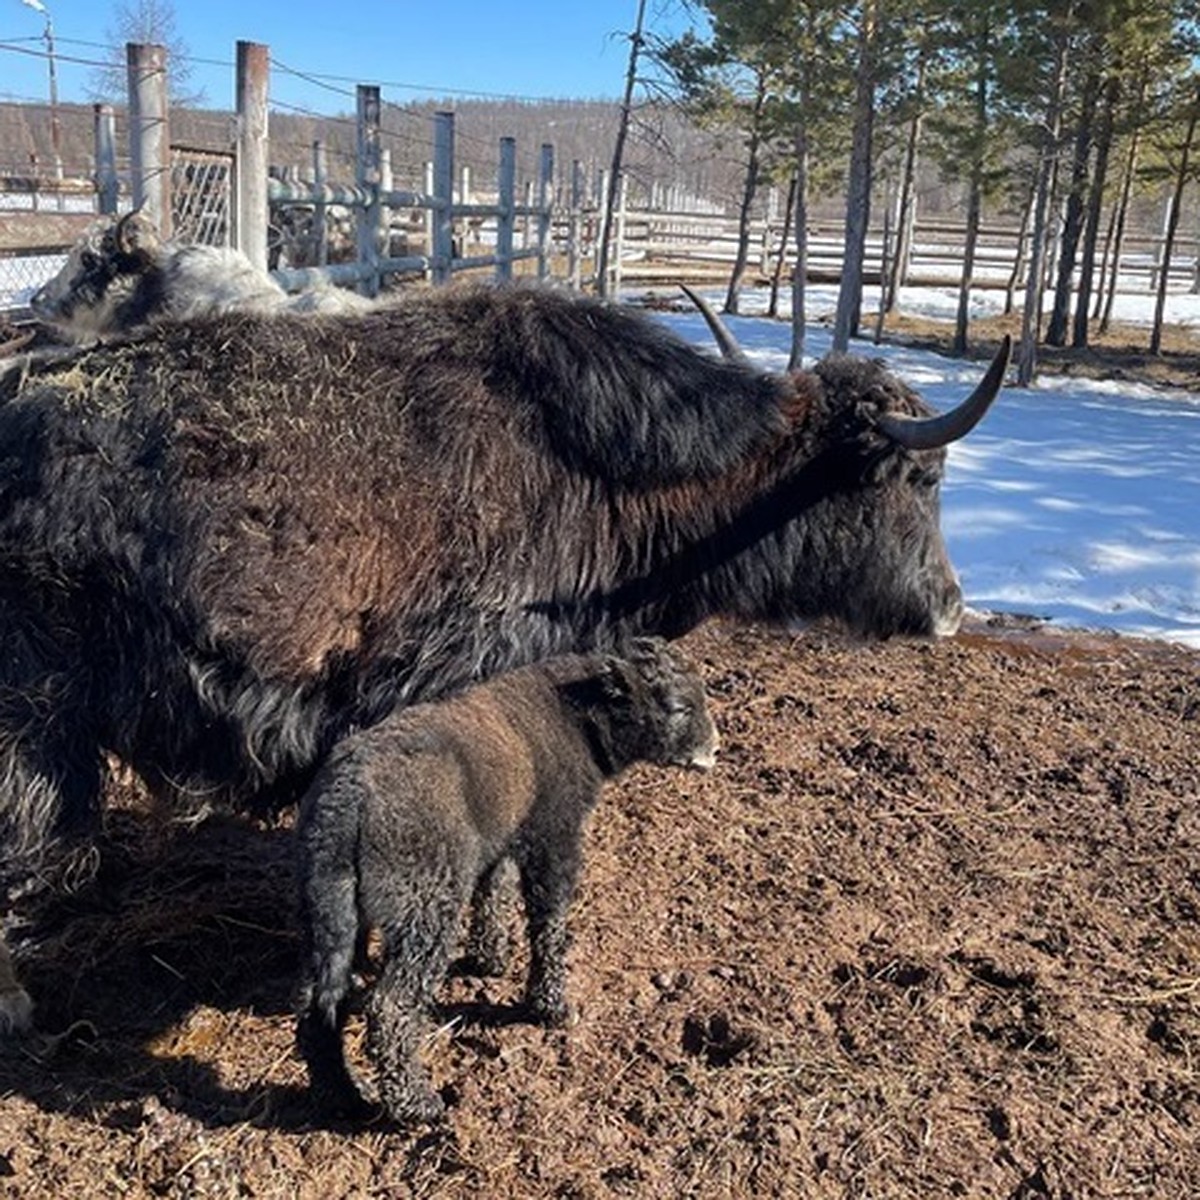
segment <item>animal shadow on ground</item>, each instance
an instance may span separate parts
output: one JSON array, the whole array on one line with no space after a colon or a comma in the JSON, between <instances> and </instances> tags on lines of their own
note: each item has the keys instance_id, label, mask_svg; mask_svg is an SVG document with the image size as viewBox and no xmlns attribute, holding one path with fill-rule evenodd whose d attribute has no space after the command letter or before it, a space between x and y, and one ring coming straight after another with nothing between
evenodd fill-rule
<instances>
[{"instance_id":1,"label":"animal shadow on ground","mask_svg":"<svg viewBox=\"0 0 1200 1200\"><path fill-rule=\"evenodd\" d=\"M238 1012L277 1016L291 1011L298 947L291 829L284 825L266 826L227 816L211 816L193 827L169 826L145 811L108 810L99 843L100 865L94 880L76 892L37 895L25 902L13 931L14 948L36 1005L37 1032L0 1052L0 1089L25 1095L47 1112L74 1112L83 1104L103 1107L167 1096L172 1106L206 1122L302 1123L308 1115L301 1088L231 1087L194 1052L222 1040L221 1020L236 1021Z\"/></svg>"},{"instance_id":2,"label":"animal shadow on ground","mask_svg":"<svg viewBox=\"0 0 1200 1200\"><path fill-rule=\"evenodd\" d=\"M301 1129L322 1123L308 1102L306 1074L290 1043L299 947L293 841L289 818L270 826L225 815L211 816L194 826L166 825L154 815L131 807L107 811L96 878L74 893L44 893L25 899L10 930L24 981L35 998L37 1029L29 1038L0 1047L0 1093L24 1095L48 1113L107 1110L112 1124L142 1122L147 1107L166 1101L172 1110L212 1126L245 1123L275 1129ZM464 1049L491 1056L482 1031L525 1020L521 1003L496 1003L466 983L467 963L459 962L456 994L432 1013L438 1024L458 1028ZM240 1020L275 1016L280 1046L269 1078L223 1078L219 1046ZM523 955L518 940L510 974L520 975Z\"/></svg>"}]
</instances>

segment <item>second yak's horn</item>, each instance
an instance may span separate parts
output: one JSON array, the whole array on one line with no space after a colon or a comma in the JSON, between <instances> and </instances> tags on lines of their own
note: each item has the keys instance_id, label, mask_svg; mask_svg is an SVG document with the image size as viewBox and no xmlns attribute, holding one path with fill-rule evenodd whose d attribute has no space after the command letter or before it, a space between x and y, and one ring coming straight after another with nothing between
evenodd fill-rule
<instances>
[{"instance_id":1,"label":"second yak's horn","mask_svg":"<svg viewBox=\"0 0 1200 1200\"><path fill-rule=\"evenodd\" d=\"M726 359L746 366L748 360L736 340L713 309L702 297L686 284L680 284L681 289L698 309L705 320L717 343L722 355Z\"/></svg>"}]
</instances>

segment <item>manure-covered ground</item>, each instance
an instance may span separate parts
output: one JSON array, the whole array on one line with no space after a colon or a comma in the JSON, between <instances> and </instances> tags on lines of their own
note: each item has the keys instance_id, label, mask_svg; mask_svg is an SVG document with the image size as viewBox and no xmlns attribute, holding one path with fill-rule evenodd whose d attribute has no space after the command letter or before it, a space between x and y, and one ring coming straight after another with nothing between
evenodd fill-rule
<instances>
[{"instance_id":1,"label":"manure-covered ground","mask_svg":"<svg viewBox=\"0 0 1200 1200\"><path fill-rule=\"evenodd\" d=\"M34 913L22 943L43 1032L0 1052L0 1195L39 1197L636 1197L1189 1198L1200 1190L1200 653L1111 637L977 627L945 643L854 644L823 630L797 635L712 623L684 641L705 673L724 744L718 767L706 775L639 768L608 790L590 825L586 877L573 917L573 1027L549 1032L515 1021L521 962L502 980L451 979L432 1027L427 1059L450 1108L442 1128L323 1128L313 1124L292 1044L291 991L297 949L288 832L219 820L185 830L146 815L131 785L115 796L96 887Z\"/></svg>"}]
</instances>

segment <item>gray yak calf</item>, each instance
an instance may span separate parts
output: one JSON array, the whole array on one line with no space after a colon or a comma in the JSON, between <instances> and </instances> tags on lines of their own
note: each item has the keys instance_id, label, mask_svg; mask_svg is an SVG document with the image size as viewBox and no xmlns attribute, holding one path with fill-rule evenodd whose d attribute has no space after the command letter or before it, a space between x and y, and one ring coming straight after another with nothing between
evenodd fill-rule
<instances>
[{"instance_id":1,"label":"gray yak calf","mask_svg":"<svg viewBox=\"0 0 1200 1200\"><path fill-rule=\"evenodd\" d=\"M74 247L59 274L36 291L29 304L39 318L82 340L120 335L157 322L186 320L232 312L354 313L373 307L369 300L327 283L291 295L239 251L223 247L162 243L152 222L137 210L115 220L96 222Z\"/></svg>"},{"instance_id":2,"label":"gray yak calf","mask_svg":"<svg viewBox=\"0 0 1200 1200\"><path fill-rule=\"evenodd\" d=\"M515 857L521 878L532 955L526 998L533 1019L561 1025L569 1015L565 995L566 912L579 874L583 822L603 783L636 761L708 767L718 742L699 678L677 651L659 639L635 639L625 656L566 656L508 673L443 703L412 706L339 744L300 803L301 905L308 946L298 1036L317 1100L329 1112L354 1113L366 1108L343 1056L341 1039L356 948L369 926L382 931L384 963L367 1007L367 1050L378 1072L380 1099L395 1120L433 1120L443 1108L417 1058L423 1014L447 968L462 910L473 893L484 902L471 932L474 948L491 958L496 932L486 926L494 875L505 856Z\"/></svg>"}]
</instances>

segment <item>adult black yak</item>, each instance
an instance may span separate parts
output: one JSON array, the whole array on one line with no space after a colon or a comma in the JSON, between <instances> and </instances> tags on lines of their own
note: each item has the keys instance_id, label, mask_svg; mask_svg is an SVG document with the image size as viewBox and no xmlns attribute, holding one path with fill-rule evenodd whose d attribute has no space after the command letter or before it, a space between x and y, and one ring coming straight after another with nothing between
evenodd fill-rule
<instances>
[{"instance_id":1,"label":"adult black yak","mask_svg":"<svg viewBox=\"0 0 1200 1200\"><path fill-rule=\"evenodd\" d=\"M72 352L0 378L0 877L12 878L88 831L96 814L106 753L118 756L156 789L229 796L242 806L291 801L337 735L375 722L396 705L440 696L494 673L560 652L605 647L638 632L678 636L712 613L778 620L835 616L863 634L944 634L956 629L963 603L937 524L943 445L977 421L1001 384L1006 351L961 408L934 419L917 396L877 364L843 357L790 376L704 355L645 315L541 288L439 290L357 318L236 315L158 327L130 340ZM11 1024L27 1018L27 1005L0 952L0 989Z\"/></svg>"}]
</instances>

